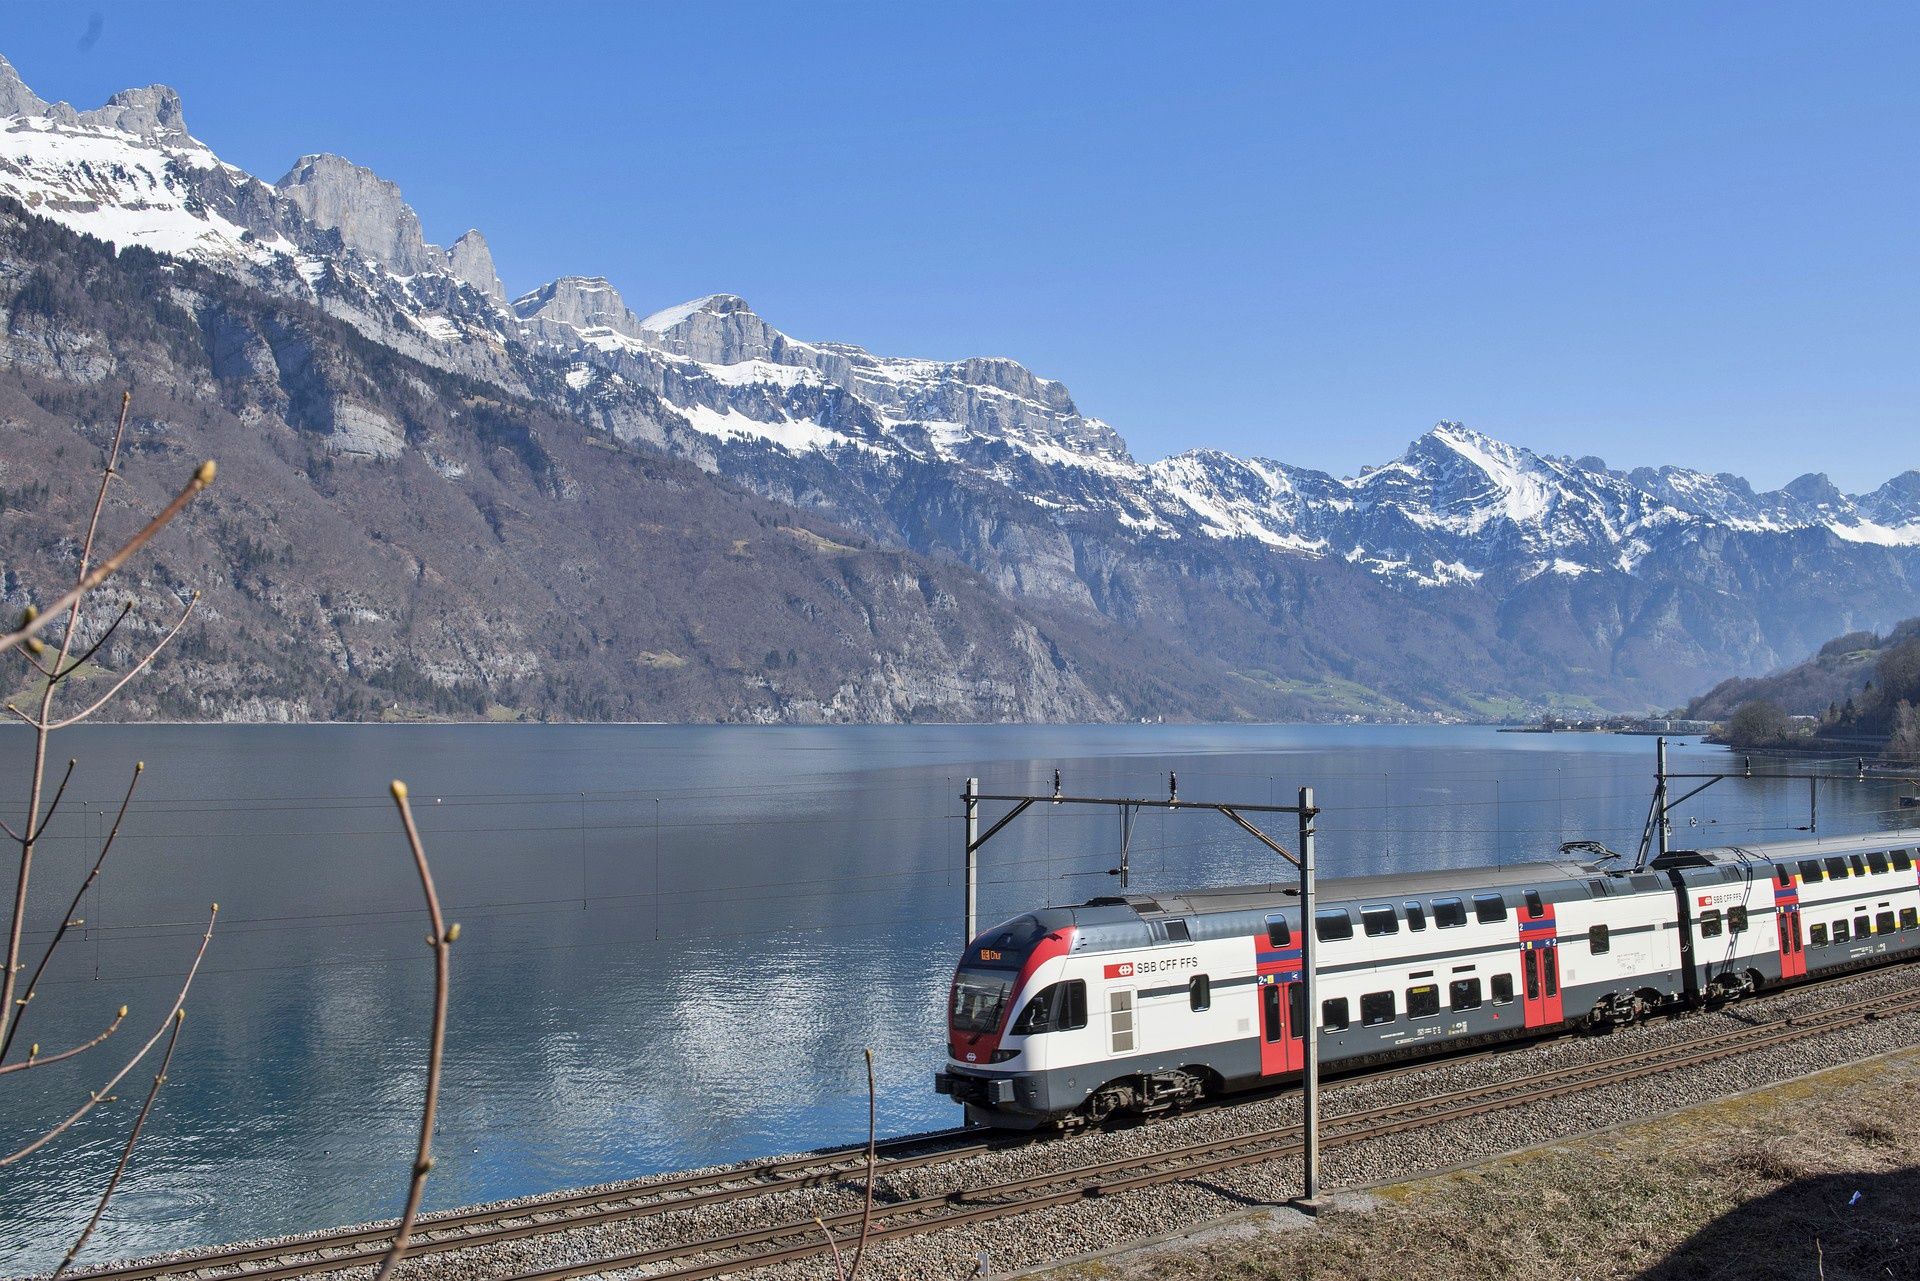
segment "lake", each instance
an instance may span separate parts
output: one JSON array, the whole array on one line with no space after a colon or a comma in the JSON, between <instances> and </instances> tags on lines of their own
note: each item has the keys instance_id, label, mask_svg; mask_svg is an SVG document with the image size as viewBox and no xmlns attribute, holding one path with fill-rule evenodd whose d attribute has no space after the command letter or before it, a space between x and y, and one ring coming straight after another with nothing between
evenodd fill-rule
<instances>
[{"instance_id":1,"label":"lake","mask_svg":"<svg viewBox=\"0 0 1920 1281\"><path fill-rule=\"evenodd\" d=\"M970 773L989 791L1046 790L1057 767L1071 793L1162 797L1175 770L1183 799L1286 803L1310 783L1322 807L1322 875L1541 859L1572 838L1633 850L1649 803L1653 740L1616 736L1500 734L1480 727L802 727L478 726L87 726L57 736L55 754L81 763L36 869L31 964L90 861L136 759L149 766L124 831L21 1034L51 1051L85 1040L129 1003L127 1029L83 1059L12 1077L0 1121L7 1152L82 1100L159 1023L215 901L223 906L166 1089L119 1195L83 1261L330 1225L397 1213L415 1139L432 978L417 883L385 785L407 779L450 919L459 920L446 1077L428 1205L437 1208L863 1138L863 1047L875 1050L883 1132L954 1125L959 1112L929 1088L943 1052L942 1007L962 925L960 788ZM158 1053L104 1106L50 1148L0 1172L0 1271L49 1269L86 1218L150 1081ZM1121 828L1115 813L1036 805L986 848L979 877L982 922L1111 891ZM1132 888L1148 891L1284 877L1276 859L1216 814L1145 812L1131 835ZM1804 782L1722 783L1683 811L1675 845L1781 839L1808 820ZM1838 833L1903 823L1892 782L1823 784L1820 830ZM0 770L10 821L23 806L27 734L0 731ZM1673 769L1725 766L1727 752L1682 742ZM1281 816L1273 833L1290 848L1293 820Z\"/></svg>"}]
</instances>

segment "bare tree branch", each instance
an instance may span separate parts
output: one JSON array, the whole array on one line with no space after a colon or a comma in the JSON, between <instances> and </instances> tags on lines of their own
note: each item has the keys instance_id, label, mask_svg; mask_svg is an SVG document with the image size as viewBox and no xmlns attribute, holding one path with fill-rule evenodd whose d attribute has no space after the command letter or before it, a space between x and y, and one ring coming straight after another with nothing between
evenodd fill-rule
<instances>
[{"instance_id":1,"label":"bare tree branch","mask_svg":"<svg viewBox=\"0 0 1920 1281\"><path fill-rule=\"evenodd\" d=\"M44 817L38 819L37 824L34 815L28 815L28 834L23 843L37 842L43 834L58 808L77 765L77 759L71 758Z\"/></svg>"},{"instance_id":2,"label":"bare tree branch","mask_svg":"<svg viewBox=\"0 0 1920 1281\"><path fill-rule=\"evenodd\" d=\"M68 909L25 987L24 995L18 999L19 1013L0 1038L0 1063L3 1063L17 1033L27 1007L33 999L40 979L46 970L55 951L70 928L77 923L76 916L85 893L99 876L124 820L131 800L144 772L144 761L137 762L128 787L111 828L89 873L76 891Z\"/></svg>"},{"instance_id":3,"label":"bare tree branch","mask_svg":"<svg viewBox=\"0 0 1920 1281\"><path fill-rule=\"evenodd\" d=\"M419 876L431 928L426 940L435 957L435 987L425 1094L419 1140L403 1212L390 1247L375 1276L375 1281L385 1281L405 1254L424 1191L425 1180L432 1167L431 1143L439 1089L447 1014L450 945L459 937L459 923L444 927L442 913L430 869L408 801L408 789L403 781L394 780L390 787Z\"/></svg>"},{"instance_id":4,"label":"bare tree branch","mask_svg":"<svg viewBox=\"0 0 1920 1281\"><path fill-rule=\"evenodd\" d=\"M120 612L102 633L86 651L70 661L66 668L53 675L52 679L59 680L67 678L92 659L111 638L134 609L134 603L131 599L123 603Z\"/></svg>"},{"instance_id":5,"label":"bare tree branch","mask_svg":"<svg viewBox=\"0 0 1920 1281\"><path fill-rule=\"evenodd\" d=\"M213 934L219 906L216 902L211 908L209 920L199 948L173 1005L167 1013L166 1020L140 1049L113 1077L90 1095L88 1100L61 1122L20 1149L0 1158L0 1168L12 1164L37 1150L62 1133L109 1096L112 1090L155 1046L183 1006Z\"/></svg>"},{"instance_id":6,"label":"bare tree branch","mask_svg":"<svg viewBox=\"0 0 1920 1281\"><path fill-rule=\"evenodd\" d=\"M138 533L50 606L48 611L23 620L18 629L0 636L0 653L10 650L35 637L53 614L70 609L102 582L111 576L182 511L199 493L213 483L217 468L213 460L202 463L193 476L171 502Z\"/></svg>"},{"instance_id":7,"label":"bare tree branch","mask_svg":"<svg viewBox=\"0 0 1920 1281\"><path fill-rule=\"evenodd\" d=\"M82 711L45 726L49 732L69 727L90 716L112 698L130 681L149 665L153 660L177 635L193 612L200 597L200 592L196 589L192 594L182 614L170 630L132 667L126 672L98 699Z\"/></svg>"},{"instance_id":8,"label":"bare tree branch","mask_svg":"<svg viewBox=\"0 0 1920 1281\"><path fill-rule=\"evenodd\" d=\"M167 1081L168 1072L185 1014L184 1009L179 1009L173 1019L173 1028L160 1066L144 1103L129 1134L118 1162L87 1224L52 1275L49 1281L56 1281L74 1261L99 1223L128 1166L130 1158L162 1085Z\"/></svg>"},{"instance_id":9,"label":"bare tree branch","mask_svg":"<svg viewBox=\"0 0 1920 1281\"><path fill-rule=\"evenodd\" d=\"M31 1047L28 1057L22 1061L0 1067L0 1075L47 1065L75 1057L101 1043L115 1033L128 1012L128 1006L122 1005L108 1026L89 1041L61 1053L43 1057L39 1056L37 1044Z\"/></svg>"},{"instance_id":10,"label":"bare tree branch","mask_svg":"<svg viewBox=\"0 0 1920 1281\"><path fill-rule=\"evenodd\" d=\"M876 1131L877 1109L873 1051L868 1047L865 1051L865 1057L869 1103L869 1132L866 1156L865 1199L859 1235L845 1281L856 1281L865 1258L870 1233L874 1202L877 1159Z\"/></svg>"}]
</instances>

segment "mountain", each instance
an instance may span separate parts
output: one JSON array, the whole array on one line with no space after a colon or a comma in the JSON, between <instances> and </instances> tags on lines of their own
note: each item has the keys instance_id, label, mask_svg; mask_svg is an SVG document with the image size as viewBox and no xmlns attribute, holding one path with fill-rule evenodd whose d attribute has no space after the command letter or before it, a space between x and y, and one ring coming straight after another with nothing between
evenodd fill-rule
<instances>
[{"instance_id":1,"label":"mountain","mask_svg":"<svg viewBox=\"0 0 1920 1281\"><path fill-rule=\"evenodd\" d=\"M221 310L181 303L207 360L178 353L166 383L222 395L237 423L229 448L260 451L282 425L299 431L327 472L340 533L373 520L359 504L394 468L419 470L417 485L461 489L474 470L414 428L383 378L453 379L538 420L542 450L683 463L719 493L747 493L833 544L906 557L1047 636L1086 687L1072 707L948 700L944 715L1206 716L1486 714L1544 707L1636 709L1669 704L1722 673L1768 671L1842 629L1883 627L1920 609L1920 471L1852 496L1816 475L1764 494L1735 476L1545 456L1442 422L1395 459L1353 478L1205 449L1143 463L1110 424L1082 412L1065 386L1004 357L943 361L881 356L850 344L797 339L773 327L736 294L719 293L663 308L632 307L605 278L571 275L512 296L478 230L441 249L391 182L336 156L305 155L272 185L225 164L189 133L178 96L161 86L129 91L90 112L41 100L0 60L0 192L32 215L115 246L165 256L136 268L220 280ZM31 288L10 301L9 371L94 388L125 372L128 357L72 308L36 314ZM562 490L524 507L546 536L579 535L572 557L601 573L654 582L665 569L566 521ZM805 718L835 704L818 695L790 704L723 688L737 673L708 687L698 711L636 692L625 713ZM328 347L359 372L316 391L263 317L299 314L306 329L330 322ZM454 677L427 663L427 690L496 679L473 666ZM853 682L877 660L858 650L827 664ZM27 255L7 265L15 282L43 269ZM569 482L599 500L594 467ZM516 705L561 711L515 686ZM690 627L708 598L685 601ZM318 624L285 619L293 636Z\"/></svg>"}]
</instances>

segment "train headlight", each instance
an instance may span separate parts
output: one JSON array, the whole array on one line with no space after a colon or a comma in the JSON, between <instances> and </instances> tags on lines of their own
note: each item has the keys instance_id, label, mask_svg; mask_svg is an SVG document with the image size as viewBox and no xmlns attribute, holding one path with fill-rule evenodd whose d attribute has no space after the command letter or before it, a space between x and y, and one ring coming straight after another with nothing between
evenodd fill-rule
<instances>
[{"instance_id":1,"label":"train headlight","mask_svg":"<svg viewBox=\"0 0 1920 1281\"><path fill-rule=\"evenodd\" d=\"M994 1063L1006 1062L1016 1057L1022 1052L1018 1049L997 1049L992 1053L990 1061Z\"/></svg>"}]
</instances>

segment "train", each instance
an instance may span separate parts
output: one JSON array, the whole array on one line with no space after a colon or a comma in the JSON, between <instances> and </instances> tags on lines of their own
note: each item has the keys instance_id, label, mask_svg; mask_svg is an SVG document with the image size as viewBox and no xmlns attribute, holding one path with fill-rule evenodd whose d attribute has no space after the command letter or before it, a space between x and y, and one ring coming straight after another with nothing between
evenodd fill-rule
<instances>
[{"instance_id":1,"label":"train","mask_svg":"<svg viewBox=\"0 0 1920 1281\"><path fill-rule=\"evenodd\" d=\"M1663 1012L1721 1005L1765 990L1920 955L1920 833L1885 833L1670 852L1638 868L1572 857L1507 866L1329 878L1318 885L1314 927L1319 1059L1325 1069L1344 1070L1576 1028L1605 1031ZM1212 1096L1299 1078L1306 1037L1300 903L1295 885L1275 883L1158 894L1127 894L1025 913L973 938L955 969L947 1009L948 1060L933 1088L965 1107L968 1121L1008 1130L1071 1126L1173 1110Z\"/></svg>"}]
</instances>

